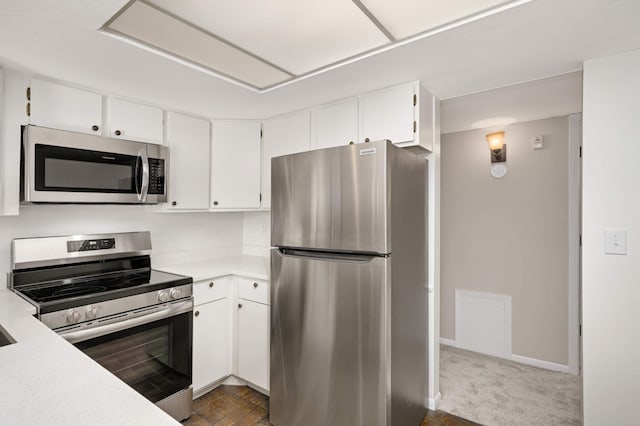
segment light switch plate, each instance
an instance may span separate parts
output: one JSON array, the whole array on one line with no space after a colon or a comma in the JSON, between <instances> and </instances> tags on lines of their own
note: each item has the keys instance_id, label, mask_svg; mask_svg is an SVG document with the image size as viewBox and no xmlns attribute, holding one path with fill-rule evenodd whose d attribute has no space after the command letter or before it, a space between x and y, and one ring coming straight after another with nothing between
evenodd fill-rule
<instances>
[{"instance_id":1,"label":"light switch plate","mask_svg":"<svg viewBox=\"0 0 640 426\"><path fill-rule=\"evenodd\" d=\"M609 254L626 255L627 253L626 234L626 230L622 229L605 229L605 254Z\"/></svg>"}]
</instances>

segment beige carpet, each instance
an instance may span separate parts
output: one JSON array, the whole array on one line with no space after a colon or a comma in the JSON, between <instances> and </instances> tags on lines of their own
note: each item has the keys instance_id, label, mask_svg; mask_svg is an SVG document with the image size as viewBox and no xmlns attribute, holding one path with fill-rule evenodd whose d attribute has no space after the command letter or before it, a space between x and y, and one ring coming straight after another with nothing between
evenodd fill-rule
<instances>
[{"instance_id":1,"label":"beige carpet","mask_svg":"<svg viewBox=\"0 0 640 426\"><path fill-rule=\"evenodd\" d=\"M440 360L440 388L442 396L438 409L488 426L567 425L582 425L582 379L577 376L554 372L498 358L441 345Z\"/></svg>"}]
</instances>

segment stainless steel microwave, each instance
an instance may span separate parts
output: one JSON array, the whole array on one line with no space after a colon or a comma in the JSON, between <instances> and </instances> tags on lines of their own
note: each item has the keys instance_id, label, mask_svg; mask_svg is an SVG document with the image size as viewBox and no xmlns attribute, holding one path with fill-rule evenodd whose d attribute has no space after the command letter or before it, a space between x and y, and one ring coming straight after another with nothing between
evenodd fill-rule
<instances>
[{"instance_id":1,"label":"stainless steel microwave","mask_svg":"<svg viewBox=\"0 0 640 426\"><path fill-rule=\"evenodd\" d=\"M167 185L166 172L168 168L168 148L164 146L117 139L28 125L23 127L22 138L21 177L21 201L29 203L94 203L153 204L167 201Z\"/></svg>"}]
</instances>

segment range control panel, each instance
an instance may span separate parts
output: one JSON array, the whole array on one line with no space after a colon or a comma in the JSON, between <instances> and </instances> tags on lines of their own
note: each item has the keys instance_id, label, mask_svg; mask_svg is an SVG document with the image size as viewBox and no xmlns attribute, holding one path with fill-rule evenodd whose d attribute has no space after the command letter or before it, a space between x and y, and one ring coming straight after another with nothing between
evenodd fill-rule
<instances>
[{"instance_id":1,"label":"range control panel","mask_svg":"<svg viewBox=\"0 0 640 426\"><path fill-rule=\"evenodd\" d=\"M93 239L85 240L67 241L67 252L77 252L99 250L111 249L115 248L115 238L109 238L105 239Z\"/></svg>"}]
</instances>

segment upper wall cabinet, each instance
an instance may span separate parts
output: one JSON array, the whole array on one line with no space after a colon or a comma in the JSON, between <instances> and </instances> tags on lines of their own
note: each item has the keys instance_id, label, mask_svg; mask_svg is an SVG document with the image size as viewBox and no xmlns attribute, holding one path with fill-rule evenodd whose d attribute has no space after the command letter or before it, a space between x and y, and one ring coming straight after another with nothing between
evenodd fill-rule
<instances>
[{"instance_id":1,"label":"upper wall cabinet","mask_svg":"<svg viewBox=\"0 0 640 426\"><path fill-rule=\"evenodd\" d=\"M170 172L168 178L169 189L168 194L168 208L189 210L208 209L209 205L210 127L209 121L177 113L168 112L166 123L167 141L170 149L169 168Z\"/></svg>"},{"instance_id":2,"label":"upper wall cabinet","mask_svg":"<svg viewBox=\"0 0 640 426\"><path fill-rule=\"evenodd\" d=\"M211 163L211 208L223 210L228 209L248 209L260 207L260 156L261 152L260 135L261 127L259 121L233 121L212 121Z\"/></svg>"},{"instance_id":3,"label":"upper wall cabinet","mask_svg":"<svg viewBox=\"0 0 640 426\"><path fill-rule=\"evenodd\" d=\"M436 109L439 104L436 98L421 86L419 82L413 82L371 93L347 100L323 106L313 110L312 121L313 146L317 149L357 143L388 139L398 146L423 154L432 150L434 134L437 128L435 120L439 120Z\"/></svg>"},{"instance_id":4,"label":"upper wall cabinet","mask_svg":"<svg viewBox=\"0 0 640 426\"><path fill-rule=\"evenodd\" d=\"M109 136L116 138L139 141L150 143L162 144L163 140L163 113L162 109L115 98L109 99Z\"/></svg>"},{"instance_id":5,"label":"upper wall cabinet","mask_svg":"<svg viewBox=\"0 0 640 426\"><path fill-rule=\"evenodd\" d=\"M310 146L310 112L301 112L268 120L263 123L262 171L261 185L262 199L262 207L266 208L270 208L271 195L271 159L275 157L309 150Z\"/></svg>"},{"instance_id":6,"label":"upper wall cabinet","mask_svg":"<svg viewBox=\"0 0 640 426\"><path fill-rule=\"evenodd\" d=\"M39 126L93 134L102 134L102 95L95 93L37 79L32 79L30 87L30 123Z\"/></svg>"},{"instance_id":7,"label":"upper wall cabinet","mask_svg":"<svg viewBox=\"0 0 640 426\"><path fill-rule=\"evenodd\" d=\"M365 96L360 99L360 122L362 131L361 136L363 142L388 139L397 144L414 140L414 123L416 119L414 113L414 97L415 93L413 85L403 85Z\"/></svg>"},{"instance_id":8,"label":"upper wall cabinet","mask_svg":"<svg viewBox=\"0 0 640 426\"><path fill-rule=\"evenodd\" d=\"M313 126L315 138L315 148L319 149L346 145L358 142L358 101L355 99L323 107L314 111L312 115Z\"/></svg>"},{"instance_id":9,"label":"upper wall cabinet","mask_svg":"<svg viewBox=\"0 0 640 426\"><path fill-rule=\"evenodd\" d=\"M399 86L363 96L359 100L360 142L388 139L398 146L420 152L431 151L433 146L434 112L435 98L417 82Z\"/></svg>"}]
</instances>

